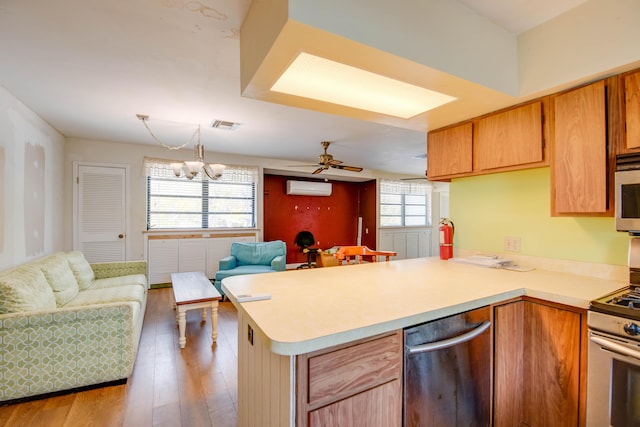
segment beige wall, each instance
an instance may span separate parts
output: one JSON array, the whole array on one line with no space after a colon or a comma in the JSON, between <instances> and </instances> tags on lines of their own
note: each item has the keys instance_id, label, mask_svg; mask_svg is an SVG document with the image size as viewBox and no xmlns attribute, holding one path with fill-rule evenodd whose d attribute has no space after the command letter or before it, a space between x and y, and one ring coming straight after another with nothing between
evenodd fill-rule
<instances>
[{"instance_id":1,"label":"beige wall","mask_svg":"<svg viewBox=\"0 0 640 427\"><path fill-rule=\"evenodd\" d=\"M591 80L606 73L612 74L640 67L640 26L638 22L640 18L640 2L636 0L590 0L572 10L518 36L518 77L521 96L531 96L543 92L556 91Z\"/></svg>"},{"instance_id":2,"label":"beige wall","mask_svg":"<svg viewBox=\"0 0 640 427\"><path fill-rule=\"evenodd\" d=\"M156 144L135 144L79 139L68 139L66 143L64 165L65 201L65 221L64 225L65 247L70 249L74 247L73 236L73 192L74 162L97 164L125 165L129 167L128 188L130 204L128 212L129 227L127 245L127 259L131 260L144 259L144 232L146 228L146 184L143 163L145 157L185 160L193 159L192 146L178 151L171 151ZM288 165L301 163L295 162L257 157L217 153L206 150L205 161L228 164L256 166L262 169L279 170L292 170ZM258 228L262 230L262 203L263 189L261 180L257 190L258 203L257 222ZM351 175L360 179L375 179L374 171L364 171L358 174L352 173ZM331 178L330 173L324 176ZM348 175L342 172L342 176Z\"/></svg>"},{"instance_id":3,"label":"beige wall","mask_svg":"<svg viewBox=\"0 0 640 427\"><path fill-rule=\"evenodd\" d=\"M130 205L127 212L129 228L127 232L127 259L132 260L144 259L144 232L146 228L146 178L143 164L145 157L162 158L181 160L191 160L194 152L189 148L172 152L157 145L132 144L80 139L67 139L64 162L65 176L65 185L67 189L65 193L65 247L74 248L73 235L73 214L74 204L73 195L74 162L79 163L97 165L120 165L129 167L128 186L127 191ZM249 165L245 159L241 159L236 156L218 156L213 153L206 153L206 161Z\"/></svg>"},{"instance_id":4,"label":"beige wall","mask_svg":"<svg viewBox=\"0 0 640 427\"><path fill-rule=\"evenodd\" d=\"M64 139L61 135L5 89L0 86L0 270L64 249L63 218L63 196L64 188L63 167Z\"/></svg>"}]
</instances>

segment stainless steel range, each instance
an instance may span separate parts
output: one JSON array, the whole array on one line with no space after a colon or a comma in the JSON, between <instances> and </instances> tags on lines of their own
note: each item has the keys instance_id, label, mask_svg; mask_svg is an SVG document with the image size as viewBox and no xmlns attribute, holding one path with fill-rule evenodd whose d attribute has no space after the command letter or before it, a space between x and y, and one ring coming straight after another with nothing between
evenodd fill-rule
<instances>
[{"instance_id":1,"label":"stainless steel range","mask_svg":"<svg viewBox=\"0 0 640 427\"><path fill-rule=\"evenodd\" d=\"M625 427L640 426L640 239L634 237L630 242L629 252L630 286L591 302L588 314L589 339L588 356L587 399L587 426L600 427L604 426Z\"/></svg>"}]
</instances>

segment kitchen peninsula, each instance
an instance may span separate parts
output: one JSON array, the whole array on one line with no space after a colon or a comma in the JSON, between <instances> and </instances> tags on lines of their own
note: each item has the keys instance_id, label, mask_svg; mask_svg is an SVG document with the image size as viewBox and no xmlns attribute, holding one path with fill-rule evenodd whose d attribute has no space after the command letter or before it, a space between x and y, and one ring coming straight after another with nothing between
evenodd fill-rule
<instances>
[{"instance_id":1,"label":"kitchen peninsula","mask_svg":"<svg viewBox=\"0 0 640 427\"><path fill-rule=\"evenodd\" d=\"M324 372L318 387L336 390L313 396L314 380L309 378L316 367L309 355L335 354L342 362L332 365L329 357L318 360L318 373L329 366L338 367L378 350L377 343L395 345L398 354L402 354L402 340L398 331L413 325L524 296L583 310L587 308L589 301L625 286L625 282L540 270L522 272L485 268L442 261L437 258L414 259L338 267L233 277L223 281L223 289L238 310L238 397L239 427L254 426L313 425L313 413L336 404L336 394L348 395L348 387L354 390L352 396L363 397L365 390L382 390L390 384L401 382L396 359L381 350L382 358L390 365L377 367L383 378L363 367L354 367L351 372L363 377L350 380L351 384L342 384L340 378L331 378ZM270 299L238 303L238 296L268 294ZM387 416L398 420L399 409L391 405ZM366 403L354 401L351 410L367 408ZM372 399L388 399L389 395L377 393ZM397 395L397 387L390 394ZM337 350L326 354L327 349Z\"/></svg>"}]
</instances>

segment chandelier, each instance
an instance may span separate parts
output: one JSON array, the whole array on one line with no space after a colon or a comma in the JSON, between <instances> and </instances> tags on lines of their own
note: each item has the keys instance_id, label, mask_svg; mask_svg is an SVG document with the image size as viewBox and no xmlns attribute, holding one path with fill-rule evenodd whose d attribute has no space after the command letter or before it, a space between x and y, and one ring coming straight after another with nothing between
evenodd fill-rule
<instances>
[{"instance_id":1,"label":"chandelier","mask_svg":"<svg viewBox=\"0 0 640 427\"><path fill-rule=\"evenodd\" d=\"M187 179L191 180L198 175L199 171L202 170L207 177L212 180L216 180L221 177L224 170L225 170L226 166L222 164L206 164L204 161L204 147L198 142L195 146L195 154L196 160L192 161L185 161L181 163L171 163L171 167L176 177L180 177L183 171Z\"/></svg>"},{"instance_id":2,"label":"chandelier","mask_svg":"<svg viewBox=\"0 0 640 427\"><path fill-rule=\"evenodd\" d=\"M176 177L181 177L183 172L188 181L194 178L202 171L210 180L216 180L220 178L225 170L226 166L222 164L206 164L204 160L204 147L200 142L200 125L198 125L196 130L188 141L178 146L174 146L166 144L159 140L152 131L147 122L150 116L138 114L135 116L142 122L152 138L163 147L172 150L178 150L185 147L196 140L194 147L195 155L195 160L189 161L171 163L171 167Z\"/></svg>"}]
</instances>

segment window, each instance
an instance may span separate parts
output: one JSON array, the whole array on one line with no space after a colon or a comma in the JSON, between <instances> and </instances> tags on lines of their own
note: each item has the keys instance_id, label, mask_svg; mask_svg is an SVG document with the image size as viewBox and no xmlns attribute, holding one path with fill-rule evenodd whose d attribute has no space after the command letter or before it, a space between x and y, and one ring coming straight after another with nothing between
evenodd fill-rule
<instances>
[{"instance_id":1,"label":"window","mask_svg":"<svg viewBox=\"0 0 640 427\"><path fill-rule=\"evenodd\" d=\"M381 180L380 187L380 227L387 227L420 226L431 226L431 202L432 188L430 184L425 182L407 182L399 181Z\"/></svg>"},{"instance_id":2,"label":"window","mask_svg":"<svg viewBox=\"0 0 640 427\"><path fill-rule=\"evenodd\" d=\"M183 177L176 178L170 166L170 160L145 159L147 174L147 229L252 228L256 226L256 188L258 173L257 167L227 166L221 178L215 181L211 181L199 175L191 181Z\"/></svg>"}]
</instances>

